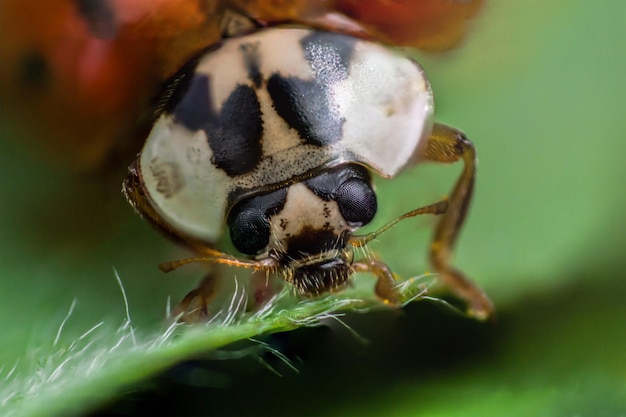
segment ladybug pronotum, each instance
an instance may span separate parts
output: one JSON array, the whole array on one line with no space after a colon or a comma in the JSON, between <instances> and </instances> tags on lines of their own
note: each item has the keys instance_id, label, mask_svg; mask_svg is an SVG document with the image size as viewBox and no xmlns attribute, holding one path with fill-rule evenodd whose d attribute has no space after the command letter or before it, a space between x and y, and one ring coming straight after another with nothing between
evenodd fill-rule
<instances>
[{"instance_id":1,"label":"ladybug pronotum","mask_svg":"<svg viewBox=\"0 0 626 417\"><path fill-rule=\"evenodd\" d=\"M465 167L449 199L404 214L393 222L421 214L441 215L431 247L431 260L442 281L468 303L468 313L480 319L488 317L494 308L484 292L450 264L449 257L472 197L476 168L475 150L471 142L458 130L433 122L434 103L430 85L420 66L410 59L376 43L337 33L303 28L275 27L228 39L208 50L177 76L167 90L160 113L138 159L131 166L123 190L134 208L165 234L197 251L201 257L165 264L166 271L192 261L232 265L279 276L292 285L298 295L313 296L343 289L354 272L370 272L377 277L375 292L386 303L394 305L400 301L392 271L380 260L354 258L354 248L364 246L387 228L365 235L355 234L359 228L371 222L377 210L377 200L371 184L371 174L389 178L420 161L449 162L464 160ZM201 319L207 315L207 304L213 292L214 276L209 276L182 301L182 311L199 305ZM215 247L227 230L238 255L226 254Z\"/></svg>"}]
</instances>

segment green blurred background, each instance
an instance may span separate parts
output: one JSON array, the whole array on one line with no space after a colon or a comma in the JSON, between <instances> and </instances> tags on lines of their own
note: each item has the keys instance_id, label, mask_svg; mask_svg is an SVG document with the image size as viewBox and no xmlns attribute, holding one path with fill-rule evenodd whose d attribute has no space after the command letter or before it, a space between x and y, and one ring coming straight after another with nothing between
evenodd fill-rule
<instances>
[{"instance_id":1,"label":"green blurred background","mask_svg":"<svg viewBox=\"0 0 626 417\"><path fill-rule=\"evenodd\" d=\"M188 362L155 379L135 387L100 414L141 415L153 410L183 414L230 415L393 415L626 416L626 290L624 153L626 149L626 3L619 0L489 1L462 48L443 55L418 56L435 89L438 119L463 129L476 144L480 162L477 194L454 258L493 298L499 313L496 323L478 324L426 302L411 306L402 312L380 312L344 318L368 343L364 343L337 324L273 336L269 341L292 358L299 374L277 361L271 363L283 376L278 378L250 357L234 361ZM102 319L120 320L125 310L112 270L116 268L125 284L135 325L141 333L159 328L169 295L176 302L196 283L197 269L170 275L160 274L155 263L184 255L135 216L118 193L122 172L96 178L81 178L32 157L6 127L0 131L0 342L0 362L9 365L51 340L74 298L78 304L64 331L77 336ZM453 167L420 167L390 182L379 182L380 222L445 194L457 172ZM390 231L373 249L398 272L406 277L428 269L423 254L431 222L419 219Z\"/></svg>"}]
</instances>

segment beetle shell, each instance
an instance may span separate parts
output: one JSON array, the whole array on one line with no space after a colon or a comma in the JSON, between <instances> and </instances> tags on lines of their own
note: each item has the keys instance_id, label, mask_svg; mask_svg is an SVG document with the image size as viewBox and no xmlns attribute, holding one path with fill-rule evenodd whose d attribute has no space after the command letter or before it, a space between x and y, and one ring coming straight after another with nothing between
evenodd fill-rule
<instances>
[{"instance_id":1,"label":"beetle shell","mask_svg":"<svg viewBox=\"0 0 626 417\"><path fill-rule=\"evenodd\" d=\"M171 227L195 239L211 244L217 241L223 232L225 219L231 207L243 198L276 189L312 176L314 172L346 162L360 163L386 177L392 177L404 167L432 129L433 99L429 84L422 70L415 62L382 46L340 34L296 28L274 28L227 40L200 58L193 70L184 74L146 141L139 159L143 187L152 206Z\"/></svg>"}]
</instances>

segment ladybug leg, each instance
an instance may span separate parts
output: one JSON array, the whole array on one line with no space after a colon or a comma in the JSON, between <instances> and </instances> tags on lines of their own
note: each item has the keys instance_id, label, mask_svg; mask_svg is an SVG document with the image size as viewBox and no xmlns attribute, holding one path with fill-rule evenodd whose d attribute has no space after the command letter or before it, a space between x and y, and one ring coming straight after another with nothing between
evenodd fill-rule
<instances>
[{"instance_id":1,"label":"ladybug leg","mask_svg":"<svg viewBox=\"0 0 626 417\"><path fill-rule=\"evenodd\" d=\"M464 168L448 200L448 208L441 218L436 228L430 250L430 259L443 282L454 292L469 303L469 314L478 319L487 319L494 311L493 304L484 291L461 272L452 266L450 260L453 248L465 219L474 190L477 163L474 145L465 136L462 132L442 124L435 124L433 131L420 155L420 159L434 162L451 163L462 159L464 163Z\"/></svg>"},{"instance_id":2,"label":"ladybug leg","mask_svg":"<svg viewBox=\"0 0 626 417\"><path fill-rule=\"evenodd\" d=\"M401 303L401 296L396 286L397 284L393 275L393 274L387 265L375 259L364 259L352 264L352 270L355 272L364 272L371 273L378 278L375 288L376 295L386 304L397 306Z\"/></svg>"},{"instance_id":3,"label":"ladybug leg","mask_svg":"<svg viewBox=\"0 0 626 417\"><path fill-rule=\"evenodd\" d=\"M397 288L395 279L393 274L387 265L375 259L367 258L352 264L352 270L355 272L364 272L371 273L379 278L375 288L376 295L380 298L387 304L398 306L401 302L402 298ZM441 215L445 214L448 210L449 204L447 200L443 200L427 206L421 207L406 213L390 222L379 229L366 235L356 235L351 237L349 243L354 247L362 247L376 239L383 233L393 227L402 220L424 214Z\"/></svg>"},{"instance_id":4,"label":"ladybug leg","mask_svg":"<svg viewBox=\"0 0 626 417\"><path fill-rule=\"evenodd\" d=\"M209 317L208 305L214 298L217 292L217 285L218 277L213 273L209 273L202 280L198 286L187 294L174 310L170 317L173 320L186 323L196 323L206 321Z\"/></svg>"},{"instance_id":5,"label":"ladybug leg","mask_svg":"<svg viewBox=\"0 0 626 417\"><path fill-rule=\"evenodd\" d=\"M249 293L247 311L257 311L272 301L272 300L278 293L280 288L276 285L276 281L274 276L266 271L261 270L257 270L252 272L249 283L248 288Z\"/></svg>"}]
</instances>

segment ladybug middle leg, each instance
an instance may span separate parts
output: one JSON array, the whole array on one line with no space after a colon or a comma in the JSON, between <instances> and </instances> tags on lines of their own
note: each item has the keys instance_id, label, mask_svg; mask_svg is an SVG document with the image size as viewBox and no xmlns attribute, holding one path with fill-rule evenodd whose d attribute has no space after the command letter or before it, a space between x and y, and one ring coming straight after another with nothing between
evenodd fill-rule
<instances>
[{"instance_id":1,"label":"ladybug middle leg","mask_svg":"<svg viewBox=\"0 0 626 417\"><path fill-rule=\"evenodd\" d=\"M478 319L486 319L495 312L492 302L482 289L468 278L460 271L452 266L450 260L453 248L465 219L472 197L474 189L477 165L476 153L474 146L463 133L456 129L442 124L435 124L432 133L417 159L442 163L452 163L463 159L464 167L448 199L448 208L441 218L435 230L430 250L430 259L443 282L454 292L469 303L469 314Z\"/></svg>"}]
</instances>

